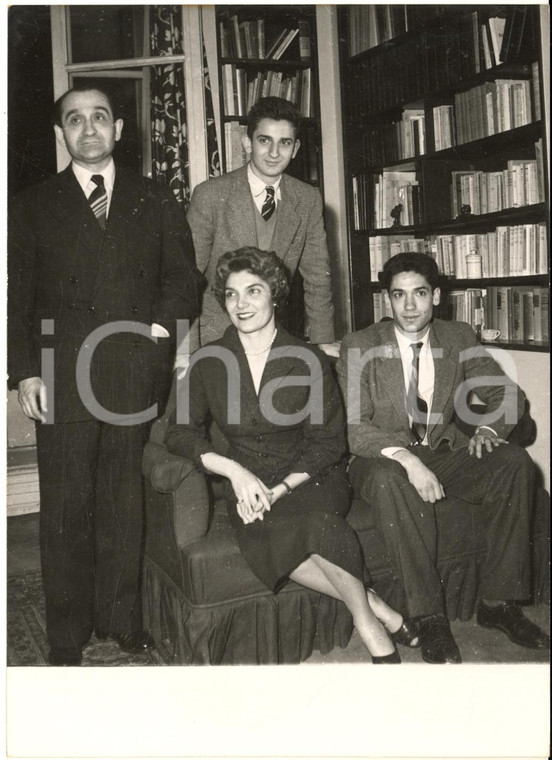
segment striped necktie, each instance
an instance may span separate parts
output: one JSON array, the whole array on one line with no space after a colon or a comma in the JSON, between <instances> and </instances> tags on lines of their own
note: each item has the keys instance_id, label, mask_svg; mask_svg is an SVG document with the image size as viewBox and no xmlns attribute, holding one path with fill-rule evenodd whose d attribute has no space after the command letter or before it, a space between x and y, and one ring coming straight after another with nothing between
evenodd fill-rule
<instances>
[{"instance_id":1,"label":"striped necktie","mask_svg":"<svg viewBox=\"0 0 552 760\"><path fill-rule=\"evenodd\" d=\"M266 196L261 210L261 214L264 220L268 221L274 212L276 207L275 200L275 190L273 186L266 186Z\"/></svg>"},{"instance_id":2,"label":"striped necktie","mask_svg":"<svg viewBox=\"0 0 552 760\"><path fill-rule=\"evenodd\" d=\"M427 423L428 407L426 401L419 396L418 380L419 376L419 360L420 352L423 346L422 342L410 344L412 351L412 369L407 394L407 412L412 421L411 430L415 439L415 444L421 444L427 432Z\"/></svg>"},{"instance_id":3,"label":"striped necktie","mask_svg":"<svg viewBox=\"0 0 552 760\"><path fill-rule=\"evenodd\" d=\"M104 184L104 177L101 175L92 175L91 180L96 184L96 188L93 191L88 200L93 212L101 227L105 230L107 211L107 193Z\"/></svg>"}]
</instances>

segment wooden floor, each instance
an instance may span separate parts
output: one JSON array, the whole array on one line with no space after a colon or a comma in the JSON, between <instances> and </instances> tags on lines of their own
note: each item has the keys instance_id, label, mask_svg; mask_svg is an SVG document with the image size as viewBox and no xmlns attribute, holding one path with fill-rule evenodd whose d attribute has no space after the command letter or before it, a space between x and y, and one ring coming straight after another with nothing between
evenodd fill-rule
<instances>
[{"instance_id":1,"label":"wooden floor","mask_svg":"<svg viewBox=\"0 0 552 760\"><path fill-rule=\"evenodd\" d=\"M466 622L454 621L451 626L465 663L548 663L549 653L545 651L524 649L511 643L506 636L499 632L481 629L474 619ZM8 517L7 540L7 575L17 574L40 569L38 542L38 514ZM346 649L337 649L323 656L316 652L307 660L305 664L370 662L370 657L355 631ZM549 632L549 605L542 605L538 607L526 607L526 614L535 622ZM401 647L401 656L404 663L423 663L420 650L409 650Z\"/></svg>"}]
</instances>

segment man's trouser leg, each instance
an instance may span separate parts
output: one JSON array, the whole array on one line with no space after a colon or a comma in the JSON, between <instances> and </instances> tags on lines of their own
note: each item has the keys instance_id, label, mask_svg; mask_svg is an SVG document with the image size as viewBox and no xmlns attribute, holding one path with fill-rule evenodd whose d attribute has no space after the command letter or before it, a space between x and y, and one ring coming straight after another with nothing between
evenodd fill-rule
<instances>
[{"instance_id":1,"label":"man's trouser leg","mask_svg":"<svg viewBox=\"0 0 552 760\"><path fill-rule=\"evenodd\" d=\"M373 511L375 524L387 547L406 594L409 616L417 616L444 613L444 600L441 580L436 568L437 540L437 529L434 505L424 502L409 481L405 470L399 463L387 458L368 458L357 457L351 464L349 476L356 496L367 502Z\"/></svg>"},{"instance_id":2,"label":"man's trouser leg","mask_svg":"<svg viewBox=\"0 0 552 760\"><path fill-rule=\"evenodd\" d=\"M51 646L57 648L81 650L88 640L93 629L94 591L94 516L94 490L99 424L93 421L36 426L40 490L40 541L42 576L46 607L47 634Z\"/></svg>"},{"instance_id":3,"label":"man's trouser leg","mask_svg":"<svg viewBox=\"0 0 552 760\"><path fill-rule=\"evenodd\" d=\"M143 519L141 464L143 446L148 426L112 426L94 421L37 426L37 443L41 497L40 538L43 581L46 603L48 637L51 645L59 648L80 649L86 644L94 627L105 636L111 632L130 632L142 628L140 595Z\"/></svg>"},{"instance_id":4,"label":"man's trouser leg","mask_svg":"<svg viewBox=\"0 0 552 760\"><path fill-rule=\"evenodd\" d=\"M525 450L513 444L502 444L490 452L484 451L481 459L469 455L466 447L453 452L447 451L447 447L439 447L434 453L417 446L415 451L422 461L436 474L443 486L446 495L461 498L464 502L475 504L483 519L487 548L485 560L481 568L480 597L492 600L521 600L530 597L530 527L534 493L534 464Z\"/></svg>"}]
</instances>

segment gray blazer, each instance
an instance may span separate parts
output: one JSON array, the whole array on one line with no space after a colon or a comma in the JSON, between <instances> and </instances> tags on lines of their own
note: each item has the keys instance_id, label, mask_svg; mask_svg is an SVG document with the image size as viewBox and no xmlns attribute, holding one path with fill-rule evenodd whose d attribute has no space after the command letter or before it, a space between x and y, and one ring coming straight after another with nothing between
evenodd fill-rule
<instances>
[{"instance_id":1,"label":"gray blazer","mask_svg":"<svg viewBox=\"0 0 552 760\"><path fill-rule=\"evenodd\" d=\"M310 185L284 174L280 186L282 197L278 207L278 213L272 248L284 262L291 276L299 269L304 281L305 303L308 336L313 343L333 342L334 334L330 263L322 212L322 202L319 192ZM254 214L255 210L247 177L247 166L202 183L194 189L187 217L192 232L198 268L205 273L209 285L213 284L216 265L222 253L242 247L257 245L257 234ZM204 296L200 325L200 340L202 345L221 337L230 322L208 288Z\"/></svg>"},{"instance_id":2,"label":"gray blazer","mask_svg":"<svg viewBox=\"0 0 552 760\"><path fill-rule=\"evenodd\" d=\"M346 335L342 342L337 368L340 383L348 411L348 436L351 453L366 457L380 456L382 448L394 446L407 447L412 441L406 408L406 397L402 366L393 321L378 323L360 331ZM499 365L478 342L471 327L465 323L444 321L435 319L431 326L430 340L435 366L435 381L431 414L441 417L428 425L429 445L433 450L443 441L449 441L453 450L467 445L468 439L455 423L455 413L459 411L462 392L471 385L479 397L487 406L487 415L496 410L498 419L486 421L466 420L474 424L489 424L501 438L507 438L525 409L525 396L516 384L506 376ZM493 378L489 383L485 378Z\"/></svg>"}]
</instances>

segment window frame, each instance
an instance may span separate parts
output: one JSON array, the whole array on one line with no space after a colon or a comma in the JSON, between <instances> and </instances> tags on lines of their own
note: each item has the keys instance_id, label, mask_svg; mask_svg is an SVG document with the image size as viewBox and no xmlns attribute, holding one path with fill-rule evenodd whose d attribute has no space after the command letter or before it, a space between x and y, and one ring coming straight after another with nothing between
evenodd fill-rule
<instances>
[{"instance_id":1,"label":"window frame","mask_svg":"<svg viewBox=\"0 0 552 760\"><path fill-rule=\"evenodd\" d=\"M72 79L75 75L82 77L133 78L142 80L142 103L149 103L149 72L151 66L170 63L182 64L184 71L189 160L190 164L190 185L192 189L200 182L208 178L208 165L203 68L202 23L200 6L181 6L183 37L183 54L178 55L148 56L117 60L70 63L70 27L69 18L70 6L50 6L51 24L54 99L58 98L70 88ZM141 123L143 138L143 163L142 170L145 176L151 176L151 124L148 113L142 108ZM56 159L58 172L69 164L70 157L66 149L56 141ZM128 70L142 68L141 72ZM141 6L146 10L149 6Z\"/></svg>"}]
</instances>

